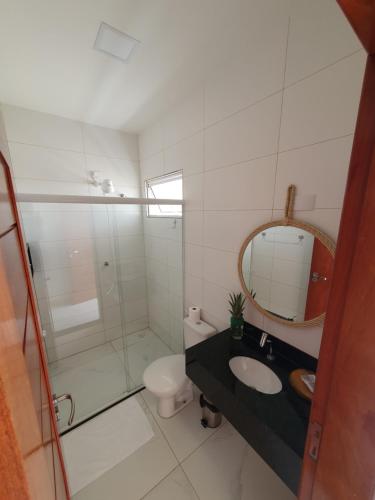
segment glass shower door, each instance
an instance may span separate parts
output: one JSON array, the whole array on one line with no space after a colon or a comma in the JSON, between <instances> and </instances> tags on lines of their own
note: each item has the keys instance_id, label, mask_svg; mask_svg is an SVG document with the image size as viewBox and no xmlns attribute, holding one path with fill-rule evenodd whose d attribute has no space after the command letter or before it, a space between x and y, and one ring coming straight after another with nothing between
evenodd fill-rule
<instances>
[{"instance_id":1,"label":"glass shower door","mask_svg":"<svg viewBox=\"0 0 375 500\"><path fill-rule=\"evenodd\" d=\"M107 205L35 203L22 203L21 210L23 224L33 268L33 277L42 324L51 382L55 395L70 393L76 405L75 424L128 394L132 387L128 373L126 350L118 348L123 342L125 316L118 273L119 263L116 257L116 231ZM59 429L66 430L70 409L69 402L59 403L60 414Z\"/></svg>"},{"instance_id":2,"label":"glass shower door","mask_svg":"<svg viewBox=\"0 0 375 500\"><path fill-rule=\"evenodd\" d=\"M155 360L164 356L183 352L183 288L182 218L156 217L149 216L146 204L141 210L144 242L143 261L137 269L138 279L129 281L126 285L126 293L133 296L134 300L125 305L126 319L130 322L125 325L124 343L128 358L128 368L131 381L136 387L143 384L142 378L144 370ZM132 316L142 310L147 311L147 317L138 318L139 324L131 322ZM144 288L146 292L146 303L144 299ZM128 263L127 267L128 273L131 268Z\"/></svg>"},{"instance_id":3,"label":"glass shower door","mask_svg":"<svg viewBox=\"0 0 375 500\"><path fill-rule=\"evenodd\" d=\"M182 217L151 217L147 206L136 199L119 201L113 198L104 203L88 203L76 197L78 203L24 202L19 205L33 272L33 278L44 336L49 373L55 395L71 394L76 406L74 425L94 415L143 386L143 372L151 362L163 356L183 352ZM59 427L61 432L68 429L70 406L67 400L59 404L60 416Z\"/></svg>"}]
</instances>

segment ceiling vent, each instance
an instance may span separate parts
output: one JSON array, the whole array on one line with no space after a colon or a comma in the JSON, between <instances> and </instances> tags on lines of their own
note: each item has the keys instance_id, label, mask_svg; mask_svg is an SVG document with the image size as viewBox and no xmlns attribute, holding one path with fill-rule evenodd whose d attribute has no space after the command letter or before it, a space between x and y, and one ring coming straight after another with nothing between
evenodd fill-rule
<instances>
[{"instance_id":1,"label":"ceiling vent","mask_svg":"<svg viewBox=\"0 0 375 500\"><path fill-rule=\"evenodd\" d=\"M131 55L136 47L140 42L132 37L122 32L103 22L100 25L97 36L95 41L94 48L124 62L128 62Z\"/></svg>"}]
</instances>

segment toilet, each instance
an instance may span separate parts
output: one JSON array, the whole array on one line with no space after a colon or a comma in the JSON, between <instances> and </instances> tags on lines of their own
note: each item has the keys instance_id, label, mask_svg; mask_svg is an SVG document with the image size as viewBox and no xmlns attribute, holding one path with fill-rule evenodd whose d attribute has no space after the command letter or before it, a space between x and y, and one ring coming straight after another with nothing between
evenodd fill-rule
<instances>
[{"instance_id":1,"label":"toilet","mask_svg":"<svg viewBox=\"0 0 375 500\"><path fill-rule=\"evenodd\" d=\"M146 388L157 397L158 401L157 409L160 416L164 418L168 418L174 415L193 400L193 390L192 383L186 375L185 368L185 354L177 354L163 357L156 360L147 367L143 375L143 381ZM184 318L184 333L185 349L190 347L208 338L216 333L216 329L210 325L201 320L197 323L188 318Z\"/></svg>"}]
</instances>

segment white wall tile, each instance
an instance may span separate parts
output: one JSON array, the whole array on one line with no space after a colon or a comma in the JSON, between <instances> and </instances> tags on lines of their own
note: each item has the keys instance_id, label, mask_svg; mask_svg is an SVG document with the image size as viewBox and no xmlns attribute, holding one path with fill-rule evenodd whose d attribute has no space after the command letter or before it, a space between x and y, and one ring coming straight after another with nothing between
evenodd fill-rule
<instances>
[{"instance_id":1,"label":"white wall tile","mask_svg":"<svg viewBox=\"0 0 375 500\"><path fill-rule=\"evenodd\" d=\"M338 233L341 216L341 209L314 209L316 210L298 211L294 211L294 217L299 220L302 220L315 226L326 234L335 241L337 240ZM279 210L274 210L272 217L273 220L279 220L283 218L284 211Z\"/></svg>"},{"instance_id":2,"label":"white wall tile","mask_svg":"<svg viewBox=\"0 0 375 500\"><path fill-rule=\"evenodd\" d=\"M62 181L81 184L87 184L84 154L65 150L51 149L24 144L10 142L9 145L12 162L14 166L14 173L15 177L33 179L55 181Z\"/></svg>"},{"instance_id":3,"label":"white wall tile","mask_svg":"<svg viewBox=\"0 0 375 500\"><path fill-rule=\"evenodd\" d=\"M279 7L276 14L275 9L273 18L269 17L266 25L259 24L252 27L245 47L240 47L237 53L233 54L227 64L222 65L206 82L205 89L205 114L206 126L222 119L280 90L283 84L285 53L287 39L288 11L283 3L279 1Z\"/></svg>"},{"instance_id":4,"label":"white wall tile","mask_svg":"<svg viewBox=\"0 0 375 500\"><path fill-rule=\"evenodd\" d=\"M198 245L201 245L203 241L203 212L199 211L190 211L185 213L184 218L184 230L185 242Z\"/></svg>"},{"instance_id":5,"label":"white wall tile","mask_svg":"<svg viewBox=\"0 0 375 500\"><path fill-rule=\"evenodd\" d=\"M204 280L226 288L230 290L234 290L239 288L239 282L237 266L238 257L236 253L229 252L208 248L204 248L204 255L203 274Z\"/></svg>"},{"instance_id":6,"label":"white wall tile","mask_svg":"<svg viewBox=\"0 0 375 500\"><path fill-rule=\"evenodd\" d=\"M141 214L136 212L126 211L116 211L118 212L113 212L110 216L112 220L113 234L118 237L122 237L128 235L143 235L143 224Z\"/></svg>"},{"instance_id":7,"label":"white wall tile","mask_svg":"<svg viewBox=\"0 0 375 500\"><path fill-rule=\"evenodd\" d=\"M202 246L189 244L187 243L185 246L185 272L191 275L199 278L203 278L203 259L204 249Z\"/></svg>"},{"instance_id":8,"label":"white wall tile","mask_svg":"<svg viewBox=\"0 0 375 500\"><path fill-rule=\"evenodd\" d=\"M124 307L124 317L126 322L129 323L139 319L147 317L148 313L148 306L147 302L146 297L137 300L129 301L125 302Z\"/></svg>"},{"instance_id":9,"label":"white wall tile","mask_svg":"<svg viewBox=\"0 0 375 500\"><path fill-rule=\"evenodd\" d=\"M277 147L281 106L281 92L262 101L219 122L205 130L205 168L210 169L241 162L260 157L276 153Z\"/></svg>"},{"instance_id":10,"label":"white wall tile","mask_svg":"<svg viewBox=\"0 0 375 500\"><path fill-rule=\"evenodd\" d=\"M162 152L161 152L149 157L141 160L140 165L141 172L143 181L152 178L162 175L164 172L164 156ZM143 182L142 183L142 189L143 187Z\"/></svg>"},{"instance_id":11,"label":"white wall tile","mask_svg":"<svg viewBox=\"0 0 375 500\"><path fill-rule=\"evenodd\" d=\"M255 307L248 299L245 303L244 319L251 324L261 329L265 328L264 327L264 317L262 313L257 309Z\"/></svg>"},{"instance_id":12,"label":"white wall tile","mask_svg":"<svg viewBox=\"0 0 375 500\"><path fill-rule=\"evenodd\" d=\"M117 271L119 275L119 279L122 281L126 281L140 277L146 276L146 264L144 256L137 256L139 257L129 260L124 261L126 262L120 262L119 267L120 265L120 272Z\"/></svg>"},{"instance_id":13,"label":"white wall tile","mask_svg":"<svg viewBox=\"0 0 375 500\"><path fill-rule=\"evenodd\" d=\"M229 321L227 298L229 291L240 291L240 285L236 269L237 255L243 240L260 224L283 217L286 189L290 182L297 185L295 217L312 223L336 239L340 218L343 193L364 65L363 52L352 55L359 47L338 7L331 0L318 0L312 3L305 0L293 0L292 21L290 29L287 76L287 84L305 78L284 90L281 153L276 164L280 129L282 85L289 8L286 2L259 2L257 8L262 14L250 35L255 43L240 50L206 79L204 101L205 129L198 128L201 112L197 107L197 94L193 93L188 107L189 98L141 135L146 157L158 153L143 170L154 175L181 169L184 173L186 209L184 219L185 263L185 310L190 305L202 306L204 319L220 329L227 328ZM289 330L270 321L265 325L264 317L248 302L245 313L246 320L317 356L322 328ZM270 289L265 278L254 276L258 287L264 284L264 300L270 302ZM145 220L145 232L155 235L156 229L164 234L161 224L152 226ZM203 166L204 177L202 185L199 180ZM201 204L201 188L203 184L203 208ZM262 275L268 266L263 262Z\"/></svg>"},{"instance_id":14,"label":"white wall tile","mask_svg":"<svg viewBox=\"0 0 375 500\"><path fill-rule=\"evenodd\" d=\"M144 255L145 250L144 245L144 240L143 235L134 235L130 234L122 237L115 238L115 258L119 260L129 260L138 258Z\"/></svg>"},{"instance_id":15,"label":"white wall tile","mask_svg":"<svg viewBox=\"0 0 375 500\"><path fill-rule=\"evenodd\" d=\"M43 180L29 179L14 177L15 185L15 190L17 193L38 194L70 195L76 195L89 196L89 189L86 182L79 183L73 182L68 182Z\"/></svg>"},{"instance_id":16,"label":"white wall tile","mask_svg":"<svg viewBox=\"0 0 375 500\"><path fill-rule=\"evenodd\" d=\"M101 180L108 178L112 180L116 190L120 184L135 186L139 186L140 181L139 172L139 166L138 162L125 159L114 158L92 155L86 155L86 161L87 171L97 171L98 178Z\"/></svg>"},{"instance_id":17,"label":"white wall tile","mask_svg":"<svg viewBox=\"0 0 375 500\"><path fill-rule=\"evenodd\" d=\"M105 330L109 330L110 329L121 325L121 309L119 305L110 307L103 309L103 314L104 326Z\"/></svg>"},{"instance_id":18,"label":"white wall tile","mask_svg":"<svg viewBox=\"0 0 375 500\"><path fill-rule=\"evenodd\" d=\"M194 304L203 308L203 317L221 330L229 325L228 292L241 290L236 268L238 250L246 236L258 225L283 214L286 187L290 182L297 185L297 209L301 198L315 194L315 209L296 211L295 217L311 222L335 238L338 229L351 137L330 140L353 132L364 63L363 52L347 57L360 46L338 8L331 0L293 0L287 61L286 88L284 97L280 155L276 166L281 106L281 92L289 10L286 2L257 2L257 8L261 14L253 24L248 42L197 89L139 136L142 180L183 169L186 210L184 223L185 255L185 308ZM182 246L178 228L173 230L170 220L144 219L145 245L142 240L142 226L138 217L108 216L108 211L95 207L93 227L90 211L86 216L78 208L41 212L39 207L29 207L25 213L29 237L36 242L47 240L51 247L60 239L99 237L93 255L80 238L79 253L71 260L68 252L78 246L64 241L58 259L47 252L46 262L53 267L57 261L82 266L84 255L91 264L99 260L97 275L99 297L108 320L117 317L121 299L125 297L126 334L148 323L148 312L153 326L172 344L173 318L181 313L182 278L180 269ZM127 193L139 193L136 140L134 136L7 106L8 136L15 142L53 149L53 155L45 149L30 168L31 148L17 144L16 151L17 187L25 191L100 194L100 190L88 185L84 178L85 170L101 170L104 177L112 178L117 188ZM251 304L246 304L245 319L314 355L318 353L321 328L292 330L265 319ZM66 276L52 276L58 290L71 288L72 265ZM44 271L35 273L39 299L48 295ZM120 335L119 325L94 333L103 339ZM65 151L86 152L86 166L79 167L78 155ZM145 276L144 246L147 254L147 287ZM149 311L144 310L147 293ZM105 259L112 264L108 267L102 266ZM28 177L29 170L39 177Z\"/></svg>"},{"instance_id":19,"label":"white wall tile","mask_svg":"<svg viewBox=\"0 0 375 500\"><path fill-rule=\"evenodd\" d=\"M239 284L236 290L229 290L222 287L218 285L205 281L203 283L203 309L204 315L211 315L219 320L223 323L229 326L230 320L230 315L228 311L228 303L229 293L233 291L239 291Z\"/></svg>"},{"instance_id":20,"label":"white wall tile","mask_svg":"<svg viewBox=\"0 0 375 500\"><path fill-rule=\"evenodd\" d=\"M45 270L57 268L82 266L90 262L96 262L96 249L94 240L90 239L75 239L77 240L47 241L35 242L30 244L30 248L33 260L34 269L38 270L45 269Z\"/></svg>"},{"instance_id":21,"label":"white wall tile","mask_svg":"<svg viewBox=\"0 0 375 500\"><path fill-rule=\"evenodd\" d=\"M41 146L48 148L65 149L75 151L83 152L82 131L81 123L52 115L24 109L13 106L3 105L3 111L8 141Z\"/></svg>"},{"instance_id":22,"label":"white wall tile","mask_svg":"<svg viewBox=\"0 0 375 500\"><path fill-rule=\"evenodd\" d=\"M184 208L186 211L195 210L203 210L203 190L204 174L193 174L195 175L183 176L183 197L185 201Z\"/></svg>"},{"instance_id":23,"label":"white wall tile","mask_svg":"<svg viewBox=\"0 0 375 500\"><path fill-rule=\"evenodd\" d=\"M85 290L91 290L96 288L96 277L95 266L91 264L88 264L80 267L57 269L51 269L45 272L48 292L49 297L53 297L70 293L71 292L77 292Z\"/></svg>"},{"instance_id":24,"label":"white wall tile","mask_svg":"<svg viewBox=\"0 0 375 500\"><path fill-rule=\"evenodd\" d=\"M205 172L204 185L204 210L231 210L235 209L239 210L250 209L266 209L272 206L274 183L276 167L276 156L271 156L255 160L249 162Z\"/></svg>"},{"instance_id":25,"label":"white wall tile","mask_svg":"<svg viewBox=\"0 0 375 500\"><path fill-rule=\"evenodd\" d=\"M362 83L365 61L364 51L361 51L286 89L284 96L280 137L280 150L282 151L346 135L352 134L355 126Z\"/></svg>"},{"instance_id":26,"label":"white wall tile","mask_svg":"<svg viewBox=\"0 0 375 500\"><path fill-rule=\"evenodd\" d=\"M162 124L164 133L164 146L165 148L174 144L183 139L188 137L201 130L204 126L203 115L203 86L187 97L187 99L170 111L164 119Z\"/></svg>"},{"instance_id":27,"label":"white wall tile","mask_svg":"<svg viewBox=\"0 0 375 500\"><path fill-rule=\"evenodd\" d=\"M208 247L235 252L239 252L242 244L246 237L258 226L271 220L272 210L260 210L242 211L236 210L234 211L218 211L216 212L204 211L204 245Z\"/></svg>"},{"instance_id":28,"label":"white wall tile","mask_svg":"<svg viewBox=\"0 0 375 500\"><path fill-rule=\"evenodd\" d=\"M185 276L185 314L187 314L189 307L194 306L198 307L203 308L203 279L194 276L186 273Z\"/></svg>"},{"instance_id":29,"label":"white wall tile","mask_svg":"<svg viewBox=\"0 0 375 500\"><path fill-rule=\"evenodd\" d=\"M159 152L163 149L163 135L161 123L157 122L145 130L139 135L139 150L140 158L143 159L147 158Z\"/></svg>"},{"instance_id":30,"label":"white wall tile","mask_svg":"<svg viewBox=\"0 0 375 500\"><path fill-rule=\"evenodd\" d=\"M85 153L95 155L104 156L110 158L119 158L130 161L138 161L138 143L136 134L131 134L120 131L92 125L84 124L83 127L83 141Z\"/></svg>"},{"instance_id":31,"label":"white wall tile","mask_svg":"<svg viewBox=\"0 0 375 500\"><path fill-rule=\"evenodd\" d=\"M26 237L28 241L52 241L88 238L92 237L92 225L91 214L88 212L75 212L24 212L22 217L23 219Z\"/></svg>"},{"instance_id":32,"label":"white wall tile","mask_svg":"<svg viewBox=\"0 0 375 500\"><path fill-rule=\"evenodd\" d=\"M289 32L288 51L286 73L286 85L293 83L352 53L361 47L360 43L354 32L337 2L329 0L292 0L291 18Z\"/></svg>"},{"instance_id":33,"label":"white wall tile","mask_svg":"<svg viewBox=\"0 0 375 500\"><path fill-rule=\"evenodd\" d=\"M183 272L183 264L182 260L183 254L183 246L182 241L172 240L168 240L167 245L167 263L169 267L173 267Z\"/></svg>"},{"instance_id":34,"label":"white wall tile","mask_svg":"<svg viewBox=\"0 0 375 500\"><path fill-rule=\"evenodd\" d=\"M167 173L182 170L184 175L188 175L202 172L204 168L204 162L203 131L201 131L188 138L181 141L165 150L165 160L164 171Z\"/></svg>"},{"instance_id":35,"label":"white wall tile","mask_svg":"<svg viewBox=\"0 0 375 500\"><path fill-rule=\"evenodd\" d=\"M146 282L145 278L136 278L122 283L124 301L126 302L140 300L145 298L147 294L146 289Z\"/></svg>"},{"instance_id":36,"label":"white wall tile","mask_svg":"<svg viewBox=\"0 0 375 500\"><path fill-rule=\"evenodd\" d=\"M50 362L58 359L62 359L67 357L92 348L102 344L106 341L104 331L98 333L88 336L82 338L75 341L68 342L60 345L55 345L54 348L47 348L48 358Z\"/></svg>"},{"instance_id":37,"label":"white wall tile","mask_svg":"<svg viewBox=\"0 0 375 500\"><path fill-rule=\"evenodd\" d=\"M287 188L291 184L295 184L297 188L296 204L299 197L306 195L316 195L315 208L342 208L353 137L349 136L343 138L305 147L280 154L278 159L274 207L281 210L284 206Z\"/></svg>"}]
</instances>

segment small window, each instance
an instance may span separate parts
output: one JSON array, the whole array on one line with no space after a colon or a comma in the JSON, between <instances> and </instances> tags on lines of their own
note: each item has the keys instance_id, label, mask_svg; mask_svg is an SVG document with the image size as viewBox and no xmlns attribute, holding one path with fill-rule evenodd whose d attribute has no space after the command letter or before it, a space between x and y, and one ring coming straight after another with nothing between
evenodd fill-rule
<instances>
[{"instance_id":1,"label":"small window","mask_svg":"<svg viewBox=\"0 0 375 500\"><path fill-rule=\"evenodd\" d=\"M182 172L175 172L166 175L151 179L145 181L145 185L146 197L150 199L171 199L182 200ZM156 205L148 205L148 209L147 213L149 217L182 217L182 205Z\"/></svg>"}]
</instances>

